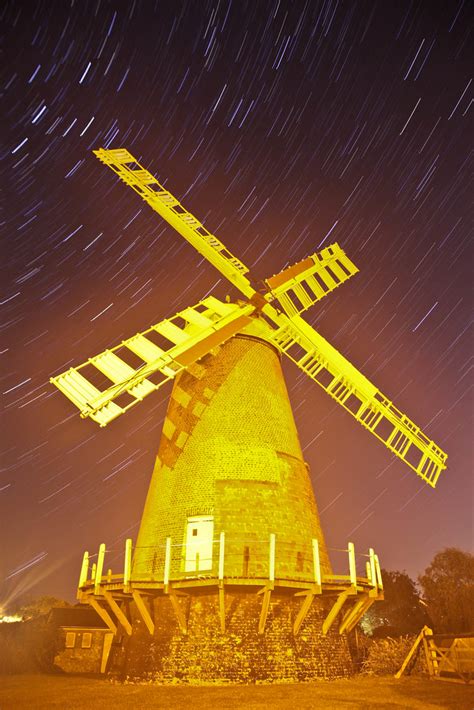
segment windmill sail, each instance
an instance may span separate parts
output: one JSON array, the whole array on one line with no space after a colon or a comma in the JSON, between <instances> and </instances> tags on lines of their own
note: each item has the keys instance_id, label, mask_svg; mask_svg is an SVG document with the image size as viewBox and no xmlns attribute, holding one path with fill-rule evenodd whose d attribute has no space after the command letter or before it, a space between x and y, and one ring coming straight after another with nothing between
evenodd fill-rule
<instances>
[{"instance_id":1,"label":"windmill sail","mask_svg":"<svg viewBox=\"0 0 474 710\"><path fill-rule=\"evenodd\" d=\"M253 305L223 303L211 295L195 306L187 308L171 318L158 323L79 365L49 380L80 409L82 418L89 417L103 427L172 379L185 368L224 342L251 322L250 316L256 310ZM102 387L95 384L99 377Z\"/></svg>"},{"instance_id":2,"label":"windmill sail","mask_svg":"<svg viewBox=\"0 0 474 710\"><path fill-rule=\"evenodd\" d=\"M288 316L298 315L305 311L359 271L336 242L318 253L312 255L265 281L273 298L277 300Z\"/></svg>"},{"instance_id":3,"label":"windmill sail","mask_svg":"<svg viewBox=\"0 0 474 710\"><path fill-rule=\"evenodd\" d=\"M425 482L434 488L442 470L446 468L447 455L431 440L405 415L401 412L356 368L327 341L299 316L288 318L280 313L279 319L282 324L273 336L272 342L303 371L358 421L381 441L398 457L417 473Z\"/></svg>"},{"instance_id":4,"label":"windmill sail","mask_svg":"<svg viewBox=\"0 0 474 710\"><path fill-rule=\"evenodd\" d=\"M224 244L206 229L199 220L186 210L174 196L165 189L151 173L141 166L135 158L127 151L123 149L109 150L101 149L93 152L97 157L117 174L121 180L131 187L157 212L170 224L203 256L209 261L249 299L256 293L245 275L249 270L245 265L226 248Z\"/></svg>"}]
</instances>

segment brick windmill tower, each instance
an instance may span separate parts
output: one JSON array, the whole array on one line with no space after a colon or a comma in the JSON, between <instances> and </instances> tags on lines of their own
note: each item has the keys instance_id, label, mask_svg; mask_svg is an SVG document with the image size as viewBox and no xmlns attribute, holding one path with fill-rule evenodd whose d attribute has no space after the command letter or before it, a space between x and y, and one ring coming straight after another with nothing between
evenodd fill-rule
<instances>
[{"instance_id":1,"label":"brick windmill tower","mask_svg":"<svg viewBox=\"0 0 474 710\"><path fill-rule=\"evenodd\" d=\"M351 673L348 635L375 599L384 598L377 555L370 549L360 576L352 543L348 543L346 573L335 575L330 563L281 368L281 357L288 358L432 487L446 464L446 455L300 316L303 312L359 271L336 243L266 280L259 292L247 277L248 269L125 150L99 150L94 153L159 214L244 295L244 300L226 304L211 296L51 380L86 416L104 426L172 379L174 383L136 545L126 540L123 572L104 574L105 544L101 545L95 563L85 552L77 597L94 607L122 643L116 643L108 666L132 678L241 681L335 677Z\"/></svg>"}]
</instances>

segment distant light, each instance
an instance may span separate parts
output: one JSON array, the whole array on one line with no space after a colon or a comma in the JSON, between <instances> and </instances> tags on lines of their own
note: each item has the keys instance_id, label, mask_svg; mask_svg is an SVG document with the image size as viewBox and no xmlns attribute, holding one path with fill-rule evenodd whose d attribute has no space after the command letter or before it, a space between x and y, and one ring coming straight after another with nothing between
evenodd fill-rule
<instances>
[{"instance_id":1,"label":"distant light","mask_svg":"<svg viewBox=\"0 0 474 710\"><path fill-rule=\"evenodd\" d=\"M12 623L19 622L23 620L23 617L18 615L6 615L0 617L0 623Z\"/></svg>"}]
</instances>

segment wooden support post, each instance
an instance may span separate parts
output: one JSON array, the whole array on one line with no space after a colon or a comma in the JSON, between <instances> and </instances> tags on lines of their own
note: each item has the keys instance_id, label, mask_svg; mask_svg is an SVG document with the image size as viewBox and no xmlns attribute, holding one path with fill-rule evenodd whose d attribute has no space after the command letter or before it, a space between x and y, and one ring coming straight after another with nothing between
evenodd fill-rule
<instances>
[{"instance_id":1,"label":"wooden support post","mask_svg":"<svg viewBox=\"0 0 474 710\"><path fill-rule=\"evenodd\" d=\"M219 556L218 575L219 581L223 581L224 577L224 560L225 538L225 533L221 531L220 535L219 546Z\"/></svg>"},{"instance_id":2,"label":"wooden support post","mask_svg":"<svg viewBox=\"0 0 474 710\"><path fill-rule=\"evenodd\" d=\"M132 631L132 627L130 622L125 614L118 604L109 591L105 590L103 592L105 599L114 613L118 620L121 624L127 634L131 637Z\"/></svg>"},{"instance_id":3,"label":"wooden support post","mask_svg":"<svg viewBox=\"0 0 474 710\"><path fill-rule=\"evenodd\" d=\"M218 572L219 586L218 590L219 612L221 633L225 633L226 628L225 617L225 603L224 580L224 561L225 539L225 532L220 532L219 555L219 563Z\"/></svg>"},{"instance_id":4,"label":"wooden support post","mask_svg":"<svg viewBox=\"0 0 474 710\"><path fill-rule=\"evenodd\" d=\"M374 587L375 590L377 590L377 578L376 574L375 557L375 553L373 548L370 548L369 551L370 562L371 578L371 582Z\"/></svg>"},{"instance_id":5,"label":"wooden support post","mask_svg":"<svg viewBox=\"0 0 474 710\"><path fill-rule=\"evenodd\" d=\"M375 553L374 557L376 573L376 575L378 586L382 591L383 589L383 582L382 578L380 565L379 560L377 555Z\"/></svg>"},{"instance_id":6,"label":"wooden support post","mask_svg":"<svg viewBox=\"0 0 474 710\"><path fill-rule=\"evenodd\" d=\"M96 563L94 563L92 564L91 575L91 581L95 581L96 575L96 571L97 567Z\"/></svg>"},{"instance_id":7,"label":"wooden support post","mask_svg":"<svg viewBox=\"0 0 474 710\"><path fill-rule=\"evenodd\" d=\"M99 603L93 596L88 596L88 602L96 612L102 619L113 633L116 634L117 630L117 626L112 619L109 614Z\"/></svg>"},{"instance_id":8,"label":"wooden support post","mask_svg":"<svg viewBox=\"0 0 474 710\"><path fill-rule=\"evenodd\" d=\"M271 533L269 543L269 580L272 584L275 579L275 549L276 537L274 533Z\"/></svg>"},{"instance_id":9,"label":"wooden support post","mask_svg":"<svg viewBox=\"0 0 474 710\"><path fill-rule=\"evenodd\" d=\"M266 587L263 592L262 606L261 611L259 622L258 632L261 636L264 633L265 629L266 622L269 609L272 589L271 587Z\"/></svg>"},{"instance_id":10,"label":"wooden support post","mask_svg":"<svg viewBox=\"0 0 474 710\"><path fill-rule=\"evenodd\" d=\"M176 595L173 590L169 587L169 597L179 624L180 629L183 634L187 636L187 624L185 615L180 605Z\"/></svg>"},{"instance_id":11,"label":"wooden support post","mask_svg":"<svg viewBox=\"0 0 474 710\"><path fill-rule=\"evenodd\" d=\"M322 626L322 632L325 637L335 620L338 613L339 613L348 597L353 593L351 589L347 589L339 594L336 600L325 619Z\"/></svg>"},{"instance_id":12,"label":"wooden support post","mask_svg":"<svg viewBox=\"0 0 474 710\"><path fill-rule=\"evenodd\" d=\"M124 583L124 591L127 592L130 590L131 566L132 554L132 541L129 537L125 542L124 572L123 585Z\"/></svg>"},{"instance_id":13,"label":"wooden support post","mask_svg":"<svg viewBox=\"0 0 474 710\"><path fill-rule=\"evenodd\" d=\"M269 583L257 593L263 593L262 605L259 623L258 632L260 635L264 633L268 612L270 604L271 594L274 587L275 573L275 549L276 537L274 533L271 533L269 539Z\"/></svg>"},{"instance_id":14,"label":"wooden support post","mask_svg":"<svg viewBox=\"0 0 474 710\"><path fill-rule=\"evenodd\" d=\"M166 594L168 592L169 578L170 574L171 556L171 537L167 537L166 540L165 558L164 571L164 588Z\"/></svg>"},{"instance_id":15,"label":"wooden support post","mask_svg":"<svg viewBox=\"0 0 474 710\"><path fill-rule=\"evenodd\" d=\"M424 626L422 632L423 630L423 644L427 663L430 676L435 677L439 675L439 668L437 652L435 647L432 646L433 642L432 638L433 636L433 632L431 628Z\"/></svg>"},{"instance_id":16,"label":"wooden support post","mask_svg":"<svg viewBox=\"0 0 474 710\"><path fill-rule=\"evenodd\" d=\"M321 586L321 571L319 549L319 544L317 539L313 539L312 542L313 557L314 575L314 580L317 586Z\"/></svg>"},{"instance_id":17,"label":"wooden support post","mask_svg":"<svg viewBox=\"0 0 474 710\"><path fill-rule=\"evenodd\" d=\"M113 633L105 633L104 636L103 648L102 653L100 673L105 673L108 659L113 640Z\"/></svg>"},{"instance_id":18,"label":"wooden support post","mask_svg":"<svg viewBox=\"0 0 474 710\"><path fill-rule=\"evenodd\" d=\"M95 579L95 586L94 591L95 595L100 594L100 586L105 556L105 552L106 548L104 543L102 543L99 548L96 572Z\"/></svg>"},{"instance_id":19,"label":"wooden support post","mask_svg":"<svg viewBox=\"0 0 474 710\"><path fill-rule=\"evenodd\" d=\"M302 624L308 613L312 603L315 595L314 592L309 592L304 600L302 605L298 613L293 626L293 633L296 637Z\"/></svg>"},{"instance_id":20,"label":"wooden support post","mask_svg":"<svg viewBox=\"0 0 474 710\"><path fill-rule=\"evenodd\" d=\"M370 584L371 582L372 584L371 575L371 571L370 562L368 561L367 560L365 564L366 566L366 576Z\"/></svg>"},{"instance_id":21,"label":"wooden support post","mask_svg":"<svg viewBox=\"0 0 474 710\"><path fill-rule=\"evenodd\" d=\"M87 580L88 573L89 567L89 555L88 551L84 552L83 559L81 567L80 575L78 584L77 597L79 600L81 597L81 589L85 584Z\"/></svg>"},{"instance_id":22,"label":"wooden support post","mask_svg":"<svg viewBox=\"0 0 474 710\"><path fill-rule=\"evenodd\" d=\"M221 633L225 633L226 629L225 610L225 595L223 582L219 583L218 595L219 607L220 627Z\"/></svg>"},{"instance_id":23,"label":"wooden support post","mask_svg":"<svg viewBox=\"0 0 474 710\"><path fill-rule=\"evenodd\" d=\"M112 573L112 569L110 568L108 568L107 573L107 582L109 582L111 581Z\"/></svg>"},{"instance_id":24,"label":"wooden support post","mask_svg":"<svg viewBox=\"0 0 474 710\"><path fill-rule=\"evenodd\" d=\"M154 623L152 619L149 611L143 599L140 594L137 590L132 590L132 596L134 600L141 617L145 624L151 636L153 636L154 632Z\"/></svg>"},{"instance_id":25,"label":"wooden support post","mask_svg":"<svg viewBox=\"0 0 474 710\"><path fill-rule=\"evenodd\" d=\"M357 586L357 576L356 567L355 552L355 548L354 543L350 542L348 544L349 566L351 585L355 587Z\"/></svg>"}]
</instances>

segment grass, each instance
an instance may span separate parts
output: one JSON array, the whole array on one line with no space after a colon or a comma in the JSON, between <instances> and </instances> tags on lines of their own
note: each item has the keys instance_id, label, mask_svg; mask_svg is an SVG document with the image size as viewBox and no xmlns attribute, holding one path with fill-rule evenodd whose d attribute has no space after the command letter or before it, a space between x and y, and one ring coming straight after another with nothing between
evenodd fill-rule
<instances>
[{"instance_id":1,"label":"grass","mask_svg":"<svg viewBox=\"0 0 474 710\"><path fill-rule=\"evenodd\" d=\"M362 710L369 709L437 710L441 709L474 710L474 687L414 677L403 678L397 681L392 677L358 677L347 680L306 684L283 684L248 686L174 686L113 684L103 679L69 676L41 675L2 676L0 683L0 710L50 710L56 708L63 710L159 710L207 710L308 710Z\"/></svg>"}]
</instances>

